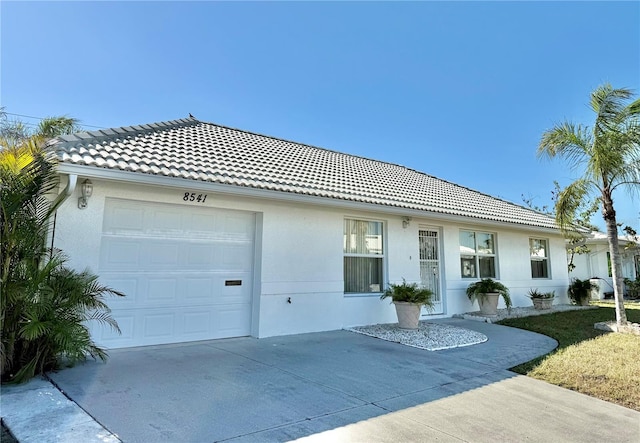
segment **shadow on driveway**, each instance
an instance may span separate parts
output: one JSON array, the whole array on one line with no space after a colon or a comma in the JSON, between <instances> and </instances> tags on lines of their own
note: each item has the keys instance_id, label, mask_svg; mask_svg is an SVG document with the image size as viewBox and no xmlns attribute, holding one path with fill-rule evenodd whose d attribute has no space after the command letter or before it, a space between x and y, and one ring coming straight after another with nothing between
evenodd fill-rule
<instances>
[{"instance_id":1,"label":"shadow on driveway","mask_svg":"<svg viewBox=\"0 0 640 443\"><path fill-rule=\"evenodd\" d=\"M413 348L345 331L337 331L260 339L242 338L111 351L108 364L90 362L49 375L55 384L102 425L125 442L143 442L284 441L307 437L319 441L382 441L423 440L520 441L526 439L541 441L540 436L556 441L599 441L616 434L609 434L611 420L600 430L586 428L576 421L574 426L563 408L577 408L591 414L583 399L589 399L605 420L617 416L634 424L640 415L622 414L626 409L511 373L507 369L550 351L556 347L555 341L542 335L507 327L457 319L437 321L479 331L488 336L488 342L468 347L432 352ZM497 428L483 424L481 411L506 426ZM536 413L557 422L557 426L536 422ZM589 419L577 410L570 410L577 421ZM509 417L522 421L534 419L533 424L518 423ZM403 434L403 425L408 424L411 434Z\"/></svg>"}]
</instances>

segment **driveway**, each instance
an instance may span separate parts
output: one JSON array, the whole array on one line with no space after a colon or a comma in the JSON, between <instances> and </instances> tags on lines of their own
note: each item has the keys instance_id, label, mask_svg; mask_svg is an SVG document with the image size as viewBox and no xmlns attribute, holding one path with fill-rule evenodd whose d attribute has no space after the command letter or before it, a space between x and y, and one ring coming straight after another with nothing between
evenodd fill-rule
<instances>
[{"instance_id":1,"label":"driveway","mask_svg":"<svg viewBox=\"0 0 640 443\"><path fill-rule=\"evenodd\" d=\"M345 331L337 331L260 339L242 338L111 351L108 364L91 362L50 375L56 385L98 422L125 442L241 442L302 440L315 441L555 441L597 442L604 441L637 441L640 437L640 413L509 372L508 368L552 350L557 343L548 337L512 328L458 319L445 319L438 322L480 331L489 337L487 342L473 346L433 352L421 350Z\"/></svg>"}]
</instances>

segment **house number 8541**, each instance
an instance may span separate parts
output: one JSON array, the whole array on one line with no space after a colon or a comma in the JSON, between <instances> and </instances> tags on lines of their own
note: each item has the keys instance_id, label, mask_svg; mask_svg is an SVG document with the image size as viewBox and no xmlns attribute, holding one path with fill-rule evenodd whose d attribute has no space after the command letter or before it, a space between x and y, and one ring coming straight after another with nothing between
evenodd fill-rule
<instances>
[{"instance_id":1,"label":"house number 8541","mask_svg":"<svg viewBox=\"0 0 640 443\"><path fill-rule=\"evenodd\" d=\"M207 195L205 194L198 194L193 192L189 193L190 192L185 192L183 197L183 201L187 201L194 202L203 203L206 201Z\"/></svg>"}]
</instances>

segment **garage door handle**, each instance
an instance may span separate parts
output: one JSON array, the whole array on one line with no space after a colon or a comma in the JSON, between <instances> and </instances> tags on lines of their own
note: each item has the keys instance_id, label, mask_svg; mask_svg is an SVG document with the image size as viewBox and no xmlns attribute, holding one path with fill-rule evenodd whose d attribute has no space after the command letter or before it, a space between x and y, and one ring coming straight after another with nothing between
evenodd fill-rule
<instances>
[{"instance_id":1,"label":"garage door handle","mask_svg":"<svg viewBox=\"0 0 640 443\"><path fill-rule=\"evenodd\" d=\"M225 286L241 286L242 284L242 280L226 280L225 282Z\"/></svg>"}]
</instances>

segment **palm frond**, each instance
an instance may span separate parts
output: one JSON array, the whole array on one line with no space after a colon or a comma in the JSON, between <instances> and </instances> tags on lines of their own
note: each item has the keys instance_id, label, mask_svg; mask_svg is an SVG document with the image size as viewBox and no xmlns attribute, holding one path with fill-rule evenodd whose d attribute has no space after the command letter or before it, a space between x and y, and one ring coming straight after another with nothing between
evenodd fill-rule
<instances>
[{"instance_id":1,"label":"palm frond","mask_svg":"<svg viewBox=\"0 0 640 443\"><path fill-rule=\"evenodd\" d=\"M592 93L590 103L592 109L596 114L596 120L595 127L600 131L605 131L609 128L616 125L619 121L621 115L625 114L624 110L627 107L625 101L632 97L633 93L630 89L622 88L614 89L610 84L606 83L595 89Z\"/></svg>"},{"instance_id":2,"label":"palm frond","mask_svg":"<svg viewBox=\"0 0 640 443\"><path fill-rule=\"evenodd\" d=\"M99 322L99 323L107 325L111 327L111 329L119 334L121 333L119 326L115 320L111 315L110 312L98 311L94 311L88 316L86 320L94 320Z\"/></svg>"},{"instance_id":3,"label":"palm frond","mask_svg":"<svg viewBox=\"0 0 640 443\"><path fill-rule=\"evenodd\" d=\"M60 135L70 134L80 130L77 119L64 116L60 116L56 117L48 117L42 120L38 125L37 134L46 139L53 138Z\"/></svg>"},{"instance_id":4,"label":"palm frond","mask_svg":"<svg viewBox=\"0 0 640 443\"><path fill-rule=\"evenodd\" d=\"M26 321L23 325L19 332L20 333L20 337L27 341L34 341L47 334L52 331L52 325L50 322L42 321L37 316L33 315L28 315Z\"/></svg>"},{"instance_id":5,"label":"palm frond","mask_svg":"<svg viewBox=\"0 0 640 443\"><path fill-rule=\"evenodd\" d=\"M25 362L12 378L12 382L21 383L26 381L34 377L38 366L39 359L37 355Z\"/></svg>"},{"instance_id":6,"label":"palm frond","mask_svg":"<svg viewBox=\"0 0 640 443\"><path fill-rule=\"evenodd\" d=\"M628 163L625 168L620 171L617 177L616 183L611 188L612 191L619 187L626 187L626 189L630 195L635 196L640 195L640 157L638 159Z\"/></svg>"},{"instance_id":7,"label":"palm frond","mask_svg":"<svg viewBox=\"0 0 640 443\"><path fill-rule=\"evenodd\" d=\"M635 116L640 115L640 98L628 105L628 110L629 116Z\"/></svg>"},{"instance_id":8,"label":"palm frond","mask_svg":"<svg viewBox=\"0 0 640 443\"><path fill-rule=\"evenodd\" d=\"M568 122L565 122L543 133L542 137L537 150L537 156L552 158L558 156L568 161L572 168L574 168L589 160L592 143L591 135L586 127Z\"/></svg>"},{"instance_id":9,"label":"palm frond","mask_svg":"<svg viewBox=\"0 0 640 443\"><path fill-rule=\"evenodd\" d=\"M583 205L589 194L590 182L584 179L580 179L572 183L559 193L555 205L556 221L561 230L564 234L568 234L573 231L578 230L574 223L576 219L576 211Z\"/></svg>"}]
</instances>

